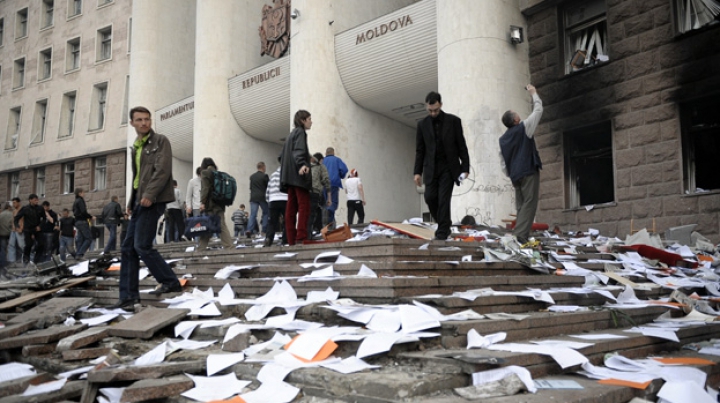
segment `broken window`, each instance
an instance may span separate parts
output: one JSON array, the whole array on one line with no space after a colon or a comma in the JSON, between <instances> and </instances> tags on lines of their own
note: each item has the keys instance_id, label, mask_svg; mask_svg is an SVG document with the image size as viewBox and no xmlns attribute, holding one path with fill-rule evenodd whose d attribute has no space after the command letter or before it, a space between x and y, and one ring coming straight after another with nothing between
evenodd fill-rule
<instances>
[{"instance_id":1,"label":"broken window","mask_svg":"<svg viewBox=\"0 0 720 403\"><path fill-rule=\"evenodd\" d=\"M710 24L717 24L720 20L720 0L675 0L675 4L676 24L678 32L682 33L697 29Z\"/></svg>"},{"instance_id":2,"label":"broken window","mask_svg":"<svg viewBox=\"0 0 720 403\"><path fill-rule=\"evenodd\" d=\"M565 54L565 72L568 74L609 60L608 53L606 10L604 0L594 0L566 6L563 11Z\"/></svg>"},{"instance_id":3,"label":"broken window","mask_svg":"<svg viewBox=\"0 0 720 403\"><path fill-rule=\"evenodd\" d=\"M720 190L720 160L718 156L720 152L720 116L717 112L720 107L720 96L714 96L681 105L681 114L683 149L683 159L684 167L683 174L686 193L700 193L711 190Z\"/></svg>"},{"instance_id":4,"label":"broken window","mask_svg":"<svg viewBox=\"0 0 720 403\"><path fill-rule=\"evenodd\" d=\"M611 128L610 121L591 126L572 130L564 133L564 161L565 167L566 201L569 208L614 202L614 171Z\"/></svg>"}]
</instances>

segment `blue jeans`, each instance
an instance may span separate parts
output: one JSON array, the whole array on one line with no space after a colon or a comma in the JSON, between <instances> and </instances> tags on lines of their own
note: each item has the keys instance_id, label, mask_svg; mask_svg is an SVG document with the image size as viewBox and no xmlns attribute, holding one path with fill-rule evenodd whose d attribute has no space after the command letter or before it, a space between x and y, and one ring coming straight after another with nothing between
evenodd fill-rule
<instances>
[{"instance_id":1,"label":"blue jeans","mask_svg":"<svg viewBox=\"0 0 720 403\"><path fill-rule=\"evenodd\" d=\"M332 186L330 195L331 205L327 207L328 215L328 223L335 222L335 213L338 208L339 204L339 187L335 186Z\"/></svg>"},{"instance_id":2,"label":"blue jeans","mask_svg":"<svg viewBox=\"0 0 720 403\"><path fill-rule=\"evenodd\" d=\"M10 235L9 241L8 252L8 262L11 263L18 262L22 262L22 256L24 248L24 238L23 234L18 232L12 231Z\"/></svg>"},{"instance_id":3,"label":"blue jeans","mask_svg":"<svg viewBox=\"0 0 720 403\"><path fill-rule=\"evenodd\" d=\"M122 255L120 275L120 300L139 299L139 260L142 259L150 272L159 283L171 286L180 285L177 277L161 255L153 246L159 218L163 215L166 203L157 202L149 207L135 206L127 230L127 235L122 244L121 251Z\"/></svg>"},{"instance_id":4,"label":"blue jeans","mask_svg":"<svg viewBox=\"0 0 720 403\"><path fill-rule=\"evenodd\" d=\"M0 237L0 269L4 268L7 264L8 247L9 243L9 236L5 237Z\"/></svg>"},{"instance_id":5,"label":"blue jeans","mask_svg":"<svg viewBox=\"0 0 720 403\"><path fill-rule=\"evenodd\" d=\"M261 231L266 234L267 229L269 210L268 203L264 201L260 203L256 202L250 202L251 209L248 221L247 232L251 233L256 231L260 233L260 230L255 228L257 225L257 219L258 208L262 208L262 214Z\"/></svg>"},{"instance_id":6,"label":"blue jeans","mask_svg":"<svg viewBox=\"0 0 720 403\"><path fill-rule=\"evenodd\" d=\"M110 251L115 251L117 242L117 224L105 224L105 226L109 232L109 237L104 249L104 253L106 254Z\"/></svg>"},{"instance_id":7,"label":"blue jeans","mask_svg":"<svg viewBox=\"0 0 720 403\"><path fill-rule=\"evenodd\" d=\"M77 252L77 256L80 257L84 255L90 247L93 240L90 228L88 222L85 220L79 220L75 222L75 226L77 230L76 237Z\"/></svg>"},{"instance_id":8,"label":"blue jeans","mask_svg":"<svg viewBox=\"0 0 720 403\"><path fill-rule=\"evenodd\" d=\"M69 236L62 236L61 234L59 244L59 252L62 260L65 261L68 253L75 255L74 246L74 238Z\"/></svg>"}]
</instances>

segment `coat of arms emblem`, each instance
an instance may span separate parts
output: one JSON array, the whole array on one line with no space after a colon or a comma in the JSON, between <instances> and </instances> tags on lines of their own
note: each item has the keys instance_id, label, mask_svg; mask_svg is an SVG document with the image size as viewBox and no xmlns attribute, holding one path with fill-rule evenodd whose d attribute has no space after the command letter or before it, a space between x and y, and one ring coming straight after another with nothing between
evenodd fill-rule
<instances>
[{"instance_id":1,"label":"coat of arms emblem","mask_svg":"<svg viewBox=\"0 0 720 403\"><path fill-rule=\"evenodd\" d=\"M289 17L290 11L290 0L273 0L273 5L264 5L262 9L262 22L259 28L259 34L261 41L261 56L268 55L275 58L283 57L289 46L289 40L290 22Z\"/></svg>"}]
</instances>

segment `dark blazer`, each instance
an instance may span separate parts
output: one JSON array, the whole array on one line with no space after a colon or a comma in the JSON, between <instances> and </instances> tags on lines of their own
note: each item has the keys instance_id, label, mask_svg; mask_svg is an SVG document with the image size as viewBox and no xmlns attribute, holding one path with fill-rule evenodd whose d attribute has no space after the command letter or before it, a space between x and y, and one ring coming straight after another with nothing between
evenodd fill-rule
<instances>
[{"instance_id":1,"label":"dark blazer","mask_svg":"<svg viewBox=\"0 0 720 403\"><path fill-rule=\"evenodd\" d=\"M309 190L312 188L312 176L310 171L304 175L299 174L300 168L304 166L311 167L310 162L311 158L307 144L307 135L304 128L294 128L286 140L281 156L281 170L280 189L283 193L287 193L288 186L300 187Z\"/></svg>"},{"instance_id":2,"label":"dark blazer","mask_svg":"<svg viewBox=\"0 0 720 403\"><path fill-rule=\"evenodd\" d=\"M463 133L461 119L454 115L440 112L444 114L442 132L441 134L444 146L444 151L448 161L447 162L453 179L458 185L458 178L462 172L469 172L469 157L468 150ZM435 137L431 116L428 116L418 123L416 137L416 152L414 170L414 174L423 175L423 183L427 185L433 180L435 165L435 150L436 146Z\"/></svg>"}]
</instances>

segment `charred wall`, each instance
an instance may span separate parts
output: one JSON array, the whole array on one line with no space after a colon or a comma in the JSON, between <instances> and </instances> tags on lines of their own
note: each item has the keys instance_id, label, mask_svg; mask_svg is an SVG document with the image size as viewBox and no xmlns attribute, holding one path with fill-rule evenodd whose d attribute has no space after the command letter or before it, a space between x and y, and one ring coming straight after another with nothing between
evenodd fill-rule
<instances>
[{"instance_id":1,"label":"charred wall","mask_svg":"<svg viewBox=\"0 0 720 403\"><path fill-rule=\"evenodd\" d=\"M651 228L654 217L659 233L673 226L697 223L697 230L715 241L720 241L720 192L685 195L680 108L683 103L714 94L720 96L720 24L679 35L675 31L674 11L671 0L605 0L609 61L566 75L562 36L562 7L568 3L546 2L545 7L536 7L527 17L531 78L544 102L545 111L535 138L544 166L541 176L540 201L536 220L567 229L585 229L590 226L600 229L602 233L622 237L629 233L632 218L635 228ZM588 210L581 206L572 209L568 202L568 186L563 135L569 131L607 121L611 128L614 175L614 201Z\"/></svg>"}]
</instances>

